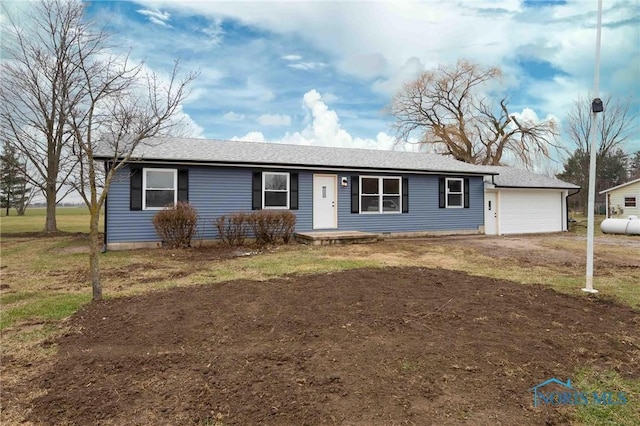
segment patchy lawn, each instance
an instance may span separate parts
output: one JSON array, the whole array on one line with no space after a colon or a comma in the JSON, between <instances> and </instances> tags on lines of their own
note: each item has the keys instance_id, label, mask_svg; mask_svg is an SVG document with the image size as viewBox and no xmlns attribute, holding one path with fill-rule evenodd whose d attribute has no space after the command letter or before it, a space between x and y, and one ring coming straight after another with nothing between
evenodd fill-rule
<instances>
[{"instance_id":1,"label":"patchy lawn","mask_svg":"<svg viewBox=\"0 0 640 426\"><path fill-rule=\"evenodd\" d=\"M633 424L640 409L638 314L640 307L640 239L626 236L600 236L596 238L595 287L601 292L594 296L583 294L585 237L571 234L501 237L468 236L383 242L378 244L335 247L288 246L268 249L205 247L184 251L146 250L107 253L101 257L106 303L90 304L86 234L68 234L45 239L37 235L2 236L0 303L2 406L0 424L97 421L120 424L128 412L133 423L193 422L208 425L251 424L261 419L268 424L422 424L425 417L435 423L495 424L503 417L503 423L538 424L573 421L579 424ZM528 388L554 375L563 380L570 377L578 389L626 391L630 396L627 406L535 409ZM104 395L93 403L79 394L85 395ZM124 400L137 412L120 411ZM64 319L84 305L79 315ZM234 404L253 405L252 411ZM137 403L147 400L148 410ZM192 380L192 391L183 387ZM163 387L177 390L170 395Z\"/></svg>"},{"instance_id":2,"label":"patchy lawn","mask_svg":"<svg viewBox=\"0 0 640 426\"><path fill-rule=\"evenodd\" d=\"M614 372L624 379L640 377L640 314L627 307L591 298L563 295L542 286L528 286L441 269L409 268L357 269L311 276L292 276L261 282L243 280L191 288L173 289L156 294L111 300L83 308L68 324L72 331L58 340L58 352L50 369L35 380L43 395L31 400L28 419L36 423L203 424L245 425L250 424L368 424L535 424L566 423L571 411L556 407L535 408L529 388L549 378L572 378L580 368ZM611 406L606 408L623 419L631 414L622 406ZM600 392L626 390L601 388Z\"/></svg>"}]
</instances>

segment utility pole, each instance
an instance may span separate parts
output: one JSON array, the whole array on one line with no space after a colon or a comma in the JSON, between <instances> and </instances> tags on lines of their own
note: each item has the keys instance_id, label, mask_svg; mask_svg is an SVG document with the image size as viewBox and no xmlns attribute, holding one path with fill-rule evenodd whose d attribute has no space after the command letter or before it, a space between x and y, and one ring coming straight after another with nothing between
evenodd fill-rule
<instances>
[{"instance_id":1,"label":"utility pole","mask_svg":"<svg viewBox=\"0 0 640 426\"><path fill-rule=\"evenodd\" d=\"M591 107L591 125L589 133L590 159L589 177L588 210L587 242L586 285L581 291L591 293L597 293L597 290L593 288L593 271L594 249L594 235L595 219L594 215L595 201L596 159L596 143L597 113L604 111L602 101L598 98L599 94L600 61L601 51L602 4L602 0L598 0L596 47L595 69L593 101Z\"/></svg>"}]
</instances>

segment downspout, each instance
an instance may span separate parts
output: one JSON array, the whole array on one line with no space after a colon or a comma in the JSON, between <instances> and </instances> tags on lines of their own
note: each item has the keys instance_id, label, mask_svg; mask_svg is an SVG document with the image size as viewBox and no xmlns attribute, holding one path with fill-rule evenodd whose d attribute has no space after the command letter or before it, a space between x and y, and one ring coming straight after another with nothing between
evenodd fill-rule
<instances>
[{"instance_id":1,"label":"downspout","mask_svg":"<svg viewBox=\"0 0 640 426\"><path fill-rule=\"evenodd\" d=\"M102 253L106 253L107 249L107 239L108 219L107 221L108 215L108 197L109 196L105 195L104 206L104 222L103 243L103 247L101 251ZM105 175L107 175L109 171L109 162L105 160L104 165L105 171Z\"/></svg>"}]
</instances>

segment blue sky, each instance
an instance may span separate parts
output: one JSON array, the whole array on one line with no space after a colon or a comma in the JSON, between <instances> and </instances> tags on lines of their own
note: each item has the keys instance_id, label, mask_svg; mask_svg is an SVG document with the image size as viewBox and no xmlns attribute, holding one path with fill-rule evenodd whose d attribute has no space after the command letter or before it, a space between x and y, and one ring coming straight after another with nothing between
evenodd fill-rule
<instances>
[{"instance_id":1,"label":"blue sky","mask_svg":"<svg viewBox=\"0 0 640 426\"><path fill-rule=\"evenodd\" d=\"M123 49L131 48L131 56L159 73L167 72L178 57L184 69L202 71L182 109L196 137L391 149L394 143L393 120L383 110L403 82L424 70L466 58L484 65L501 67L505 77L494 89L510 95L512 112L540 118L556 117L561 125L567 110L578 95L586 96L593 87L597 0L539 1L535 0L367 1L295 1L279 2L146 0L142 1L96 1L89 4L89 14L96 22L104 23ZM634 96L634 109L640 112L640 4L638 0L604 0L602 48L601 95ZM626 145L628 151L640 150L640 137L636 136Z\"/></svg>"}]
</instances>

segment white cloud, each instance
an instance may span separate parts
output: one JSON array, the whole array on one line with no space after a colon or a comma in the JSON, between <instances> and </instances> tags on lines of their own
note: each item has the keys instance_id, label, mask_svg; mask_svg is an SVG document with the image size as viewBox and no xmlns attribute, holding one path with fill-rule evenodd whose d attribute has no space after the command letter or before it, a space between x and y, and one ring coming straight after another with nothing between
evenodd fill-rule
<instances>
[{"instance_id":1,"label":"white cloud","mask_svg":"<svg viewBox=\"0 0 640 426\"><path fill-rule=\"evenodd\" d=\"M264 126L273 126L277 127L288 126L291 124L291 117L287 115L277 114L264 114L258 117L258 123Z\"/></svg>"},{"instance_id":2,"label":"white cloud","mask_svg":"<svg viewBox=\"0 0 640 426\"><path fill-rule=\"evenodd\" d=\"M290 64L287 66L296 69L305 70L309 71L310 70L314 70L323 68L327 66L327 64L326 63L318 62L297 62L299 63Z\"/></svg>"},{"instance_id":3,"label":"white cloud","mask_svg":"<svg viewBox=\"0 0 640 426\"><path fill-rule=\"evenodd\" d=\"M281 57L283 59L287 61L298 61L302 59L302 56L295 54L289 54Z\"/></svg>"},{"instance_id":4,"label":"white cloud","mask_svg":"<svg viewBox=\"0 0 640 426\"><path fill-rule=\"evenodd\" d=\"M172 27L168 22L171 16L168 12L163 12L155 10L145 9L140 9L136 11L142 15L146 16L149 20L151 22L158 25L168 27Z\"/></svg>"},{"instance_id":5,"label":"white cloud","mask_svg":"<svg viewBox=\"0 0 640 426\"><path fill-rule=\"evenodd\" d=\"M518 55L525 52L532 57L547 61L587 87L591 87L595 41L595 2L586 4L584 0L568 0L566 4L549 7L526 8L521 0L489 1L464 0L453 2L399 2L395 1L357 2L297 2L293 8L289 2L255 2L249 8L245 2L202 2L174 3L168 0L153 0L150 4L161 4L167 8L186 9L209 16L221 16L236 19L247 25L254 26L277 34L294 35L327 55L338 71L364 79L374 79L374 89L384 93L392 93L399 88L406 75L408 62L415 58L415 63L429 68L442 64L453 64L462 56L486 65L508 67ZM603 75L616 73L623 78L610 83L623 92L622 84L637 75L639 29L633 22L639 20L633 1L613 0L605 3L603 38ZM519 82L519 77L508 76L507 83ZM293 63L299 54L286 55Z\"/></svg>"},{"instance_id":6,"label":"white cloud","mask_svg":"<svg viewBox=\"0 0 640 426\"><path fill-rule=\"evenodd\" d=\"M241 137L237 137L235 136L230 139L232 140L255 142L267 142L262 132L256 131L252 131Z\"/></svg>"},{"instance_id":7,"label":"white cloud","mask_svg":"<svg viewBox=\"0 0 640 426\"><path fill-rule=\"evenodd\" d=\"M228 121L241 121L246 119L246 115L241 113L237 113L232 111L229 111L223 115L223 118Z\"/></svg>"},{"instance_id":8,"label":"white cloud","mask_svg":"<svg viewBox=\"0 0 640 426\"><path fill-rule=\"evenodd\" d=\"M210 46L218 46L222 41L224 37L224 32L221 19L215 19L205 27L199 30L209 38L207 44Z\"/></svg>"},{"instance_id":9,"label":"white cloud","mask_svg":"<svg viewBox=\"0 0 640 426\"><path fill-rule=\"evenodd\" d=\"M395 138L383 132L379 132L375 139L354 137L341 126L339 118L336 112L328 108L319 93L314 89L304 94L303 101L303 107L309 119L309 123L303 130L292 133L287 133L282 137L268 140L268 142L289 144L323 146L391 150L395 145ZM265 142L267 141L262 132L252 131L241 137L233 137L232 140L239 140Z\"/></svg>"}]
</instances>

